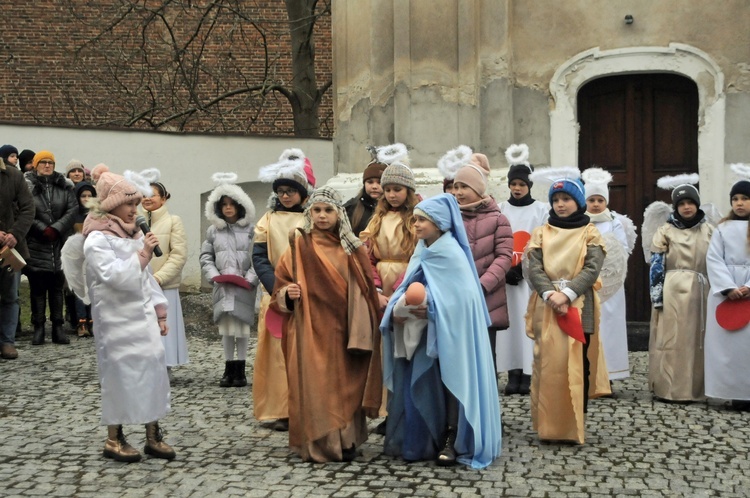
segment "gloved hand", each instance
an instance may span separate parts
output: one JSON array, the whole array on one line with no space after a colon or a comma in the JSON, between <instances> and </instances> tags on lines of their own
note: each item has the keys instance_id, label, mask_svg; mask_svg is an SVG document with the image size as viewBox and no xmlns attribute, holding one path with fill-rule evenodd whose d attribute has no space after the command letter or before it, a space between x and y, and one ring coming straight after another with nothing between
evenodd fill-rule
<instances>
[{"instance_id":1,"label":"gloved hand","mask_svg":"<svg viewBox=\"0 0 750 498\"><path fill-rule=\"evenodd\" d=\"M512 266L506 274L506 284L511 285L517 285L523 280L523 276L521 264Z\"/></svg>"},{"instance_id":2,"label":"gloved hand","mask_svg":"<svg viewBox=\"0 0 750 498\"><path fill-rule=\"evenodd\" d=\"M50 226L48 226L48 227L44 229L42 236L44 240L48 242L52 242L56 241L59 237L59 233L57 230Z\"/></svg>"}]
</instances>

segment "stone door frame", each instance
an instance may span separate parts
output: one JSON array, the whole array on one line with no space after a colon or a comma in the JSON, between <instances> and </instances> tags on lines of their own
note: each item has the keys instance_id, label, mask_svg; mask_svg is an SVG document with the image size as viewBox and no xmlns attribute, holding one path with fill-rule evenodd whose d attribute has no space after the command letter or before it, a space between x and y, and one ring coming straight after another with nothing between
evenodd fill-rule
<instances>
[{"instance_id":1,"label":"stone door frame","mask_svg":"<svg viewBox=\"0 0 750 498\"><path fill-rule=\"evenodd\" d=\"M673 73L687 77L697 84L699 103L698 116L698 162L702 196L705 200L716 202L728 195L727 176L724 165L725 115L724 75L718 65L709 55L693 46L672 42L668 47L630 47L603 51L596 47L580 53L563 63L554 74L550 83L550 162L552 166L576 166L578 162L579 125L577 115L577 98L579 89L589 81L599 77L630 73Z\"/></svg>"}]
</instances>

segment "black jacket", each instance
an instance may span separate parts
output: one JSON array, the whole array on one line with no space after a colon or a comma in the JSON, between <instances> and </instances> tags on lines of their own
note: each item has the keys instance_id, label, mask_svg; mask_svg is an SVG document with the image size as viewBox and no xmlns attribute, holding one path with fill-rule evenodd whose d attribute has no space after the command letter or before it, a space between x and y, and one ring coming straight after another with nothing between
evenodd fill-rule
<instances>
[{"instance_id":1,"label":"black jacket","mask_svg":"<svg viewBox=\"0 0 750 498\"><path fill-rule=\"evenodd\" d=\"M0 160L0 231L12 233L17 241L16 249L24 259L29 259L29 253L26 242L26 235L30 228L34 217L34 203L23 175L18 169L6 165Z\"/></svg>"},{"instance_id":2,"label":"black jacket","mask_svg":"<svg viewBox=\"0 0 750 498\"><path fill-rule=\"evenodd\" d=\"M363 188L357 195L344 204L344 208L352 225L352 230L356 236L359 236L360 232L365 229L374 213L378 201L372 198L364 192ZM364 208L364 213L362 218L356 227L353 225L352 218L355 208L360 202Z\"/></svg>"},{"instance_id":3,"label":"black jacket","mask_svg":"<svg viewBox=\"0 0 750 498\"><path fill-rule=\"evenodd\" d=\"M72 231L74 220L78 207L72 182L56 171L48 177L38 176L35 171L25 172L25 177L31 191L35 206L35 216L27 237L30 258L27 261L27 270L51 272L61 271L60 251L66 239ZM44 230L50 226L58 233L55 241L46 240L44 236Z\"/></svg>"}]
</instances>

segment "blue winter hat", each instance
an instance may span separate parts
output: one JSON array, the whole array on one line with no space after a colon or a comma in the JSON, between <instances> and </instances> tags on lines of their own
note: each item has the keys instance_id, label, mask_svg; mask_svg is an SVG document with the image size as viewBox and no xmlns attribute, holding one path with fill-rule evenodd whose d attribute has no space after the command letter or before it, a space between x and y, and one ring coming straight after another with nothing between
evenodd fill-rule
<instances>
[{"instance_id":1,"label":"blue winter hat","mask_svg":"<svg viewBox=\"0 0 750 498\"><path fill-rule=\"evenodd\" d=\"M575 201L578 207L582 208L586 207L585 189L582 183L579 179L559 179L550 186L549 195L549 203L552 204L552 198L555 193L564 192L571 196Z\"/></svg>"}]
</instances>

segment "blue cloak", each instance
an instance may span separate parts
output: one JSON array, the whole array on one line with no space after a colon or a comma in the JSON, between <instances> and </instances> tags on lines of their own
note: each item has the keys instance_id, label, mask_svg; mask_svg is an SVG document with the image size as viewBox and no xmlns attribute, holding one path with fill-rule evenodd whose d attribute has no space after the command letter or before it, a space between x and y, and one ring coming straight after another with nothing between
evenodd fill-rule
<instances>
[{"instance_id":1,"label":"blue cloak","mask_svg":"<svg viewBox=\"0 0 750 498\"><path fill-rule=\"evenodd\" d=\"M501 417L495 369L493 365L487 328L491 323L458 206L452 195L442 194L421 202L415 208L426 212L444 234L428 248L421 239L410 261L403 281L391 298L380 327L383 337L383 356L384 382L389 391L388 416L384 453L410 460L434 459L441 448L446 427L446 414L443 384L457 398L459 405L459 418L455 448L460 462L475 468L484 468L501 454ZM411 361L393 356L392 308L409 284L416 281L423 283L427 288L428 322L427 330Z\"/></svg>"}]
</instances>

